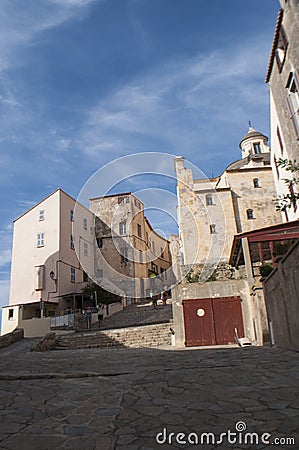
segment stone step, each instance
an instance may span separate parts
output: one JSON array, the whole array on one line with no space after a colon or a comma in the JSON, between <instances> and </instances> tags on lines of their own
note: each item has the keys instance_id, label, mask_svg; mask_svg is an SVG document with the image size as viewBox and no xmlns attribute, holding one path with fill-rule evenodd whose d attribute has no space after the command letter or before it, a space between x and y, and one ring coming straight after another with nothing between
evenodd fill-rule
<instances>
[{"instance_id":1,"label":"stone step","mask_svg":"<svg viewBox=\"0 0 299 450\"><path fill-rule=\"evenodd\" d=\"M94 333L86 333L79 335L66 335L57 337L55 348L60 349L90 348L95 347L138 347L147 346L147 347L170 344L170 331L171 323L165 323L163 324L158 324L112 330L105 330Z\"/></svg>"}]
</instances>

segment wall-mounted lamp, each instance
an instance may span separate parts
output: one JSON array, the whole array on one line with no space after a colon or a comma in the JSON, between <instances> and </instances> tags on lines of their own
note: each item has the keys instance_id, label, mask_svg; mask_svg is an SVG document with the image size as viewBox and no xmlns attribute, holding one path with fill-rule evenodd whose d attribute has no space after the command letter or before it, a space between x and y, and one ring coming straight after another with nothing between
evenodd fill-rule
<instances>
[{"instance_id":1,"label":"wall-mounted lamp","mask_svg":"<svg viewBox=\"0 0 299 450\"><path fill-rule=\"evenodd\" d=\"M54 271L51 271L49 275L50 275L50 277L55 283L56 285L57 279L55 277L55 275Z\"/></svg>"}]
</instances>

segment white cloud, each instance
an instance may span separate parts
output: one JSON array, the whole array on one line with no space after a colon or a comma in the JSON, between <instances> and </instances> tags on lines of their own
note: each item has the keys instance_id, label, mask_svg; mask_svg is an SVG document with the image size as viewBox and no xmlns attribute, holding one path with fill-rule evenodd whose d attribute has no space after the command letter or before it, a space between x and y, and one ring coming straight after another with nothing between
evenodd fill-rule
<instances>
[{"instance_id":1,"label":"white cloud","mask_svg":"<svg viewBox=\"0 0 299 450\"><path fill-rule=\"evenodd\" d=\"M42 32L58 26L69 20L80 16L83 8L94 2L96 0L26 0L25 5L23 1L17 0L1 0L0 5L0 21L1 25L0 32L0 72L9 68L21 65L23 61L22 55L22 51L28 44L35 45L38 41L38 35Z\"/></svg>"},{"instance_id":2,"label":"white cloud","mask_svg":"<svg viewBox=\"0 0 299 450\"><path fill-rule=\"evenodd\" d=\"M9 279L4 279L6 280L0 280L0 307L3 306L5 306L9 304L9 289L10 283Z\"/></svg>"},{"instance_id":3,"label":"white cloud","mask_svg":"<svg viewBox=\"0 0 299 450\"><path fill-rule=\"evenodd\" d=\"M28 208L30 208L36 204L38 202L34 201L20 200L17 200L17 204L20 206Z\"/></svg>"},{"instance_id":4,"label":"white cloud","mask_svg":"<svg viewBox=\"0 0 299 450\"><path fill-rule=\"evenodd\" d=\"M254 40L224 51L213 52L204 56L200 55L196 58L182 60L155 68L148 74L121 88L110 97L100 101L89 113L80 133L77 138L77 143L88 155L100 159L102 151L108 151L112 154L123 154L130 151L167 151L184 153L185 149L196 149L208 142L212 144L219 142L223 133L227 133L227 127L243 126L244 132L250 119L255 123L260 121L261 110L267 108L267 89L263 82L269 50L267 40L263 40L263 36L258 36ZM157 143L167 149L154 147ZM202 158L211 156L206 151ZM264 117L263 124L269 122Z\"/></svg>"},{"instance_id":5,"label":"white cloud","mask_svg":"<svg viewBox=\"0 0 299 450\"><path fill-rule=\"evenodd\" d=\"M0 251L0 267L4 266L10 263L11 261L11 250L9 249L5 249L7 250Z\"/></svg>"}]
</instances>

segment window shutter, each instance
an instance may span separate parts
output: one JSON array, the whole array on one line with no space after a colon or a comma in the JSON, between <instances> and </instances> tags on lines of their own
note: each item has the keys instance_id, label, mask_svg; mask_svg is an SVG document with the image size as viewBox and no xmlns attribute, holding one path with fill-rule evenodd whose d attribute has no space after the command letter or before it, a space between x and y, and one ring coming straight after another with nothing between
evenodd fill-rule
<instances>
[{"instance_id":1,"label":"window shutter","mask_svg":"<svg viewBox=\"0 0 299 450\"><path fill-rule=\"evenodd\" d=\"M287 98L287 102L290 115L290 117L292 121L294 128L297 140L299 137L299 127L297 115L294 111L293 108L293 106L289 97L288 95Z\"/></svg>"}]
</instances>

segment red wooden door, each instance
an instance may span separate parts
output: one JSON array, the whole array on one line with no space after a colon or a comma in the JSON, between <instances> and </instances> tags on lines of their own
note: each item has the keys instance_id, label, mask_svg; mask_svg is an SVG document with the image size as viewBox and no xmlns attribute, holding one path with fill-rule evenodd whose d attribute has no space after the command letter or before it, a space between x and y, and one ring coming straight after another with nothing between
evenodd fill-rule
<instances>
[{"instance_id":1,"label":"red wooden door","mask_svg":"<svg viewBox=\"0 0 299 450\"><path fill-rule=\"evenodd\" d=\"M239 336L244 336L244 332L240 297L225 297L221 298L213 298L212 301L214 317L214 321L216 341L217 344L224 344L235 343L234 334L234 328L237 328Z\"/></svg>"},{"instance_id":2,"label":"red wooden door","mask_svg":"<svg viewBox=\"0 0 299 450\"><path fill-rule=\"evenodd\" d=\"M211 299L197 299L183 300L183 306L185 330L185 346L202 346L213 345L216 343L212 304Z\"/></svg>"}]
</instances>

